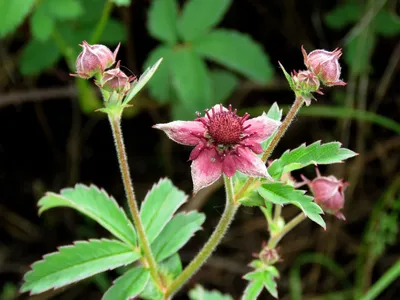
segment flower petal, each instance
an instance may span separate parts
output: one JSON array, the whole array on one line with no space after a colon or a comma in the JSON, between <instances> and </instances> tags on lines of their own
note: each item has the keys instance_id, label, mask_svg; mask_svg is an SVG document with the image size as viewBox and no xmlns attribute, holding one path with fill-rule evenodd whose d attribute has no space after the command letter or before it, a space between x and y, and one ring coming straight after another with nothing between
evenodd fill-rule
<instances>
[{"instance_id":1,"label":"flower petal","mask_svg":"<svg viewBox=\"0 0 400 300\"><path fill-rule=\"evenodd\" d=\"M169 138L180 144L193 146L198 144L201 138L203 137L205 130L203 123L196 121L175 121L169 123L157 124L152 127L154 128L162 130L166 133Z\"/></svg>"},{"instance_id":2,"label":"flower petal","mask_svg":"<svg viewBox=\"0 0 400 300\"><path fill-rule=\"evenodd\" d=\"M248 148L242 147L238 147L236 155L232 154L235 160L236 168L239 171L249 176L254 177L263 177L272 180L271 176L268 174L266 166L264 162Z\"/></svg>"},{"instance_id":3,"label":"flower petal","mask_svg":"<svg viewBox=\"0 0 400 300\"><path fill-rule=\"evenodd\" d=\"M210 185L220 178L222 171L222 161L220 157L214 148L207 148L203 149L197 159L193 161L191 167L191 171L193 183L193 193L195 194L201 189Z\"/></svg>"},{"instance_id":4,"label":"flower petal","mask_svg":"<svg viewBox=\"0 0 400 300\"><path fill-rule=\"evenodd\" d=\"M236 163L233 155L227 155L224 159L222 169L225 175L229 176L227 177L232 177L236 172Z\"/></svg>"},{"instance_id":5,"label":"flower petal","mask_svg":"<svg viewBox=\"0 0 400 300\"><path fill-rule=\"evenodd\" d=\"M254 141L260 143L264 141L271 136L274 131L278 128L281 123L270 118L264 113L261 116L247 120L246 120L243 125L245 127L249 125L251 126L243 131L246 134L250 136L244 141Z\"/></svg>"}]
</instances>

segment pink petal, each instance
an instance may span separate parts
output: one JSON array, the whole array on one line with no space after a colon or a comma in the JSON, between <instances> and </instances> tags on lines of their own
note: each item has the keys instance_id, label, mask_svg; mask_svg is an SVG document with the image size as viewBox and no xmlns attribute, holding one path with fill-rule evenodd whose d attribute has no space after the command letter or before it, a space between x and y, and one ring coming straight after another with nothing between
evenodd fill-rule
<instances>
[{"instance_id":1,"label":"pink petal","mask_svg":"<svg viewBox=\"0 0 400 300\"><path fill-rule=\"evenodd\" d=\"M321 201L323 202L327 201L332 198L335 194L339 193L339 187L341 186L341 182L339 180L338 182L336 178L333 179L328 177L317 177L309 184L317 202Z\"/></svg>"},{"instance_id":2,"label":"pink petal","mask_svg":"<svg viewBox=\"0 0 400 300\"><path fill-rule=\"evenodd\" d=\"M204 125L198 121L175 121L170 123L158 124L154 125L153 128L162 130L166 133L168 137L178 143L185 145L189 145L193 146L198 144L200 140L203 136L205 131Z\"/></svg>"},{"instance_id":3,"label":"pink petal","mask_svg":"<svg viewBox=\"0 0 400 300\"><path fill-rule=\"evenodd\" d=\"M197 159L201 152L206 146L202 141L200 141L191 152L189 159L189 160L193 160Z\"/></svg>"},{"instance_id":4,"label":"pink petal","mask_svg":"<svg viewBox=\"0 0 400 300\"><path fill-rule=\"evenodd\" d=\"M201 151L199 156L193 161L191 167L191 171L193 183L193 193L195 194L201 189L210 185L220 178L222 171L222 161L220 157L214 148L206 148Z\"/></svg>"},{"instance_id":5,"label":"pink petal","mask_svg":"<svg viewBox=\"0 0 400 300\"><path fill-rule=\"evenodd\" d=\"M236 172L236 163L233 155L227 155L224 159L222 169L225 175L229 176L227 177L232 177Z\"/></svg>"},{"instance_id":6,"label":"pink petal","mask_svg":"<svg viewBox=\"0 0 400 300\"><path fill-rule=\"evenodd\" d=\"M253 152L257 154L261 154L263 151L262 147L259 142L253 141L251 140L247 142L247 138L243 143L240 143L243 145L250 148Z\"/></svg>"},{"instance_id":7,"label":"pink petal","mask_svg":"<svg viewBox=\"0 0 400 300\"><path fill-rule=\"evenodd\" d=\"M254 141L260 143L264 141L271 136L274 131L278 128L281 123L270 118L264 113L261 116L254 118L246 120L243 125L245 127L251 125L250 127L244 130L244 133L249 135L249 138L244 141Z\"/></svg>"},{"instance_id":8,"label":"pink petal","mask_svg":"<svg viewBox=\"0 0 400 300\"><path fill-rule=\"evenodd\" d=\"M248 148L243 147L239 147L235 150L237 150L237 154L231 154L234 158L237 170L249 176L254 177L263 177L272 180L271 176L268 174L266 166L264 162Z\"/></svg>"}]
</instances>

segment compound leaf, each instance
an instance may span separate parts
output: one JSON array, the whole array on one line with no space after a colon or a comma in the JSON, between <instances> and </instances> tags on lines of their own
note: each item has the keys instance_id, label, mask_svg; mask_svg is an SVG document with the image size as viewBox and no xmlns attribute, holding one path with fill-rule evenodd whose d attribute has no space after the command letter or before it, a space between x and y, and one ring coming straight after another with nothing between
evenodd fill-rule
<instances>
[{"instance_id":1,"label":"compound leaf","mask_svg":"<svg viewBox=\"0 0 400 300\"><path fill-rule=\"evenodd\" d=\"M6 37L4 36L14 30L23 22L25 18L29 13L34 5L36 1L34 0L0 0L0 38Z\"/></svg>"},{"instance_id":2,"label":"compound leaf","mask_svg":"<svg viewBox=\"0 0 400 300\"><path fill-rule=\"evenodd\" d=\"M151 36L162 41L173 45L177 43L178 40L177 31L178 5L176 0L154 0L151 4L149 11L148 22L148 30Z\"/></svg>"}]
</instances>

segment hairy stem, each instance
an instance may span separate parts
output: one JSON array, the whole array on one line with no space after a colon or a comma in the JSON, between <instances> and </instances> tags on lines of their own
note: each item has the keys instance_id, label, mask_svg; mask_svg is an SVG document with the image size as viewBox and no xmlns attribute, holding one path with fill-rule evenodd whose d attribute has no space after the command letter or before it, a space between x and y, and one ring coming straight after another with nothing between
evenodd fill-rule
<instances>
[{"instance_id":1,"label":"hairy stem","mask_svg":"<svg viewBox=\"0 0 400 300\"><path fill-rule=\"evenodd\" d=\"M209 239L202 249L183 271L170 285L167 289L165 294L164 299L169 299L190 277L194 275L210 256L222 239L226 232L234 217L239 205L234 203L234 197L232 179L224 175L224 179L226 194L226 204L224 212L217 226Z\"/></svg>"},{"instance_id":2,"label":"hairy stem","mask_svg":"<svg viewBox=\"0 0 400 300\"><path fill-rule=\"evenodd\" d=\"M109 118L117 152L118 159L126 195L130 209L139 237L139 242L144 253L144 256L152 278L161 290L163 290L163 285L160 277L157 271L157 265L153 255L142 223L140 217L140 215L136 201L128 163L120 123L121 125L121 118L120 114L111 115L110 113Z\"/></svg>"},{"instance_id":3,"label":"hairy stem","mask_svg":"<svg viewBox=\"0 0 400 300\"><path fill-rule=\"evenodd\" d=\"M267 247L271 249L275 248L276 246L283 237L294 228L304 220L307 218L305 214L301 213L298 215L289 222L278 232L271 236L268 242Z\"/></svg>"}]
</instances>

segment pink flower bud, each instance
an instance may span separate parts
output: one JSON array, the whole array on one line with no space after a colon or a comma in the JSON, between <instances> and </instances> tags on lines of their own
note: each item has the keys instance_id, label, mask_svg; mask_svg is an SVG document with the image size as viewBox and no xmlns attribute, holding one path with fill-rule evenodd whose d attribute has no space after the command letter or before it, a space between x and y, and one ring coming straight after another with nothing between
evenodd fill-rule
<instances>
[{"instance_id":1,"label":"pink flower bud","mask_svg":"<svg viewBox=\"0 0 400 300\"><path fill-rule=\"evenodd\" d=\"M312 97L311 93L316 92L320 94L324 94L319 90L320 86L320 82L317 76L312 72L308 70L304 70L306 71L298 71L300 72L293 71L291 75L296 91L302 92L301 93L301 94L306 96L304 98L307 106L309 106L311 102Z\"/></svg>"},{"instance_id":2,"label":"pink flower bud","mask_svg":"<svg viewBox=\"0 0 400 300\"><path fill-rule=\"evenodd\" d=\"M137 77L133 76L129 76L129 78L124 72L120 70L119 65L120 67L120 62L118 62L115 68L109 70L105 72L104 73L102 79L102 83L100 84L97 83L100 87L110 92L115 91L118 93L125 93L129 91L130 87L130 82L134 80Z\"/></svg>"},{"instance_id":3,"label":"pink flower bud","mask_svg":"<svg viewBox=\"0 0 400 300\"><path fill-rule=\"evenodd\" d=\"M337 86L335 85L343 86L347 84L340 79L341 68L338 61L342 54L341 49L337 48L331 52L324 50L315 50L307 54L305 50L302 45L302 51L304 59L304 62L308 69L315 74L324 85L329 86Z\"/></svg>"},{"instance_id":4,"label":"pink flower bud","mask_svg":"<svg viewBox=\"0 0 400 300\"><path fill-rule=\"evenodd\" d=\"M99 44L91 45L84 41L81 46L83 49L79 55L76 61L76 74L71 74L72 76L76 76L87 79L93 77L95 74L104 72L104 70L112 66L115 62L117 53L120 45L119 44L113 53L108 47Z\"/></svg>"},{"instance_id":5,"label":"pink flower bud","mask_svg":"<svg viewBox=\"0 0 400 300\"><path fill-rule=\"evenodd\" d=\"M308 185L314 196L314 201L326 212L334 215L340 219L345 220L345 216L340 212L344 205L344 191L348 184L343 179L339 180L336 177L332 176L325 177L320 175L320 174L317 168L317 177L311 181L306 178L302 175L304 182Z\"/></svg>"}]
</instances>

